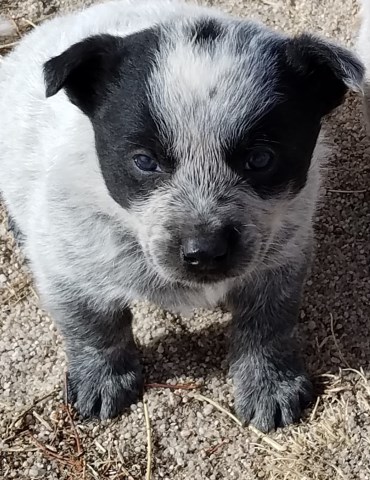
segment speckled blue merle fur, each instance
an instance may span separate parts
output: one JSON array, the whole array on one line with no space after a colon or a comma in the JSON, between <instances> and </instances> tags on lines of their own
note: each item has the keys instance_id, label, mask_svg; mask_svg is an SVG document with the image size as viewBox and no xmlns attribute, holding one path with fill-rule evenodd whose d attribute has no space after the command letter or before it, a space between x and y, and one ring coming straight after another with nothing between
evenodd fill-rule
<instances>
[{"instance_id":1,"label":"speckled blue merle fur","mask_svg":"<svg viewBox=\"0 0 370 480\"><path fill-rule=\"evenodd\" d=\"M364 68L351 52L324 39L307 34L291 37L254 22L234 18L212 9L170 0L119 1L102 4L48 21L28 35L0 66L0 189L11 216L22 233L24 245L44 307L49 311L64 336L69 364L69 391L71 400L83 416L114 417L141 395L143 382L140 362L131 329L130 302L144 299L178 312L223 304L232 312L230 362L235 388L235 407L241 419L265 431L296 421L312 395L311 383L297 356L293 332L312 247L312 220L318 197L322 164L327 153L320 139L321 119L341 103L348 89L361 89Z\"/></svg>"}]
</instances>

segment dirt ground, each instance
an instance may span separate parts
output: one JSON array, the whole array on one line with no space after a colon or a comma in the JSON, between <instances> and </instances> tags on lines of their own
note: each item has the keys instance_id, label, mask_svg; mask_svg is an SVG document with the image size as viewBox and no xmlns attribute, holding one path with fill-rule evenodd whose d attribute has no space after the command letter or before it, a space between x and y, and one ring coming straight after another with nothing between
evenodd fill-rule
<instances>
[{"instance_id":1,"label":"dirt ground","mask_svg":"<svg viewBox=\"0 0 370 480\"><path fill-rule=\"evenodd\" d=\"M139 305L136 309L136 334L143 353L148 386L144 402L134 406L118 419L102 423L74 420L63 404L62 391L65 361L61 340L47 315L40 309L32 281L7 226L6 213L0 208L0 479L114 479L227 480L282 479L297 480L370 479L370 335L368 328L370 313L369 249L370 219L370 143L366 136L360 101L353 95L328 121L327 128L334 150L327 177L325 196L316 220L317 244L316 262L307 285L300 327L303 340L307 345L305 356L318 391L317 403L308 410L300 423L265 437L249 428L242 428L224 411L209 403L210 399L232 412L232 386L227 377L225 338L228 315L221 312L198 312L190 319L179 318L148 305ZM293 32L308 30L324 34L350 46L358 24L358 6L356 0L221 0L208 2L239 15L256 17L277 28ZM0 38L2 45L16 42L21 34L44 17L87 2L72 0L0 0L0 13L16 21L13 35ZM184 384L188 389L157 387L157 383L169 385ZM0 46L0 56L9 49Z\"/></svg>"}]
</instances>

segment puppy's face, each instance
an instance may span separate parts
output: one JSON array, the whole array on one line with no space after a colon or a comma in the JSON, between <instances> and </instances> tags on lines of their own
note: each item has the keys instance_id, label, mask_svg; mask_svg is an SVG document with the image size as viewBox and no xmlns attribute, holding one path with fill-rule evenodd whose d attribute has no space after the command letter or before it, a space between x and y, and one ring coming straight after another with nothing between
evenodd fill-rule
<instances>
[{"instance_id":1,"label":"puppy's face","mask_svg":"<svg viewBox=\"0 0 370 480\"><path fill-rule=\"evenodd\" d=\"M132 217L131 226L147 261L160 277L185 284L212 282L245 275L262 264L270 263L303 224L309 221L316 192L309 171L322 117L340 104L348 87L358 87L362 77L362 68L347 51L308 36L290 39L273 33L256 24L231 20L198 19L190 21L179 21L122 38L107 36L93 37L73 46L63 54L49 61L45 67L48 97L64 87L71 101L90 117L95 131L96 146L103 176L110 194Z\"/></svg>"}]
</instances>

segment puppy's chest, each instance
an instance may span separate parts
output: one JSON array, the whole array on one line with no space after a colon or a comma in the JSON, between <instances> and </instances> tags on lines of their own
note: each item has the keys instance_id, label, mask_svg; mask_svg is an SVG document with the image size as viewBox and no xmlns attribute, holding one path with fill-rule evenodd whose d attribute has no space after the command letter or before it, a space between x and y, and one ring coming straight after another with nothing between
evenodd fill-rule
<instances>
[{"instance_id":1,"label":"puppy's chest","mask_svg":"<svg viewBox=\"0 0 370 480\"><path fill-rule=\"evenodd\" d=\"M186 288L180 287L176 289L169 289L168 291L159 293L153 295L152 301L162 307L180 315L185 316L191 315L192 311L199 308L212 309L218 306L224 301L227 294L232 288L232 280L228 280L212 285L199 286L198 288Z\"/></svg>"}]
</instances>

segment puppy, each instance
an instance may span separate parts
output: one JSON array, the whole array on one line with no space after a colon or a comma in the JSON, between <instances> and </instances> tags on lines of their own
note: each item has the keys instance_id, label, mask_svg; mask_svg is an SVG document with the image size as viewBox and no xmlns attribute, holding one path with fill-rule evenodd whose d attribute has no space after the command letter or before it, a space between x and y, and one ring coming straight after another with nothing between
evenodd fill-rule
<instances>
[{"instance_id":1,"label":"puppy","mask_svg":"<svg viewBox=\"0 0 370 480\"><path fill-rule=\"evenodd\" d=\"M348 89L359 89L363 78L362 64L348 50L307 34L291 37L271 31L261 24L230 17L211 9L168 0L121 1L94 6L81 12L52 20L35 29L0 65L0 189L9 212L19 230L45 308L49 311L64 337L69 364L69 389L72 402L83 416L113 417L136 400L142 391L143 378L131 328L132 316L129 305L134 300L147 300L170 310L224 305L232 312L230 370L235 386L235 406L240 419L264 431L296 421L311 398L312 387L297 354L293 331L299 310L301 293L312 247L312 222L320 181L321 149L317 144L322 118L339 105Z\"/></svg>"}]
</instances>

